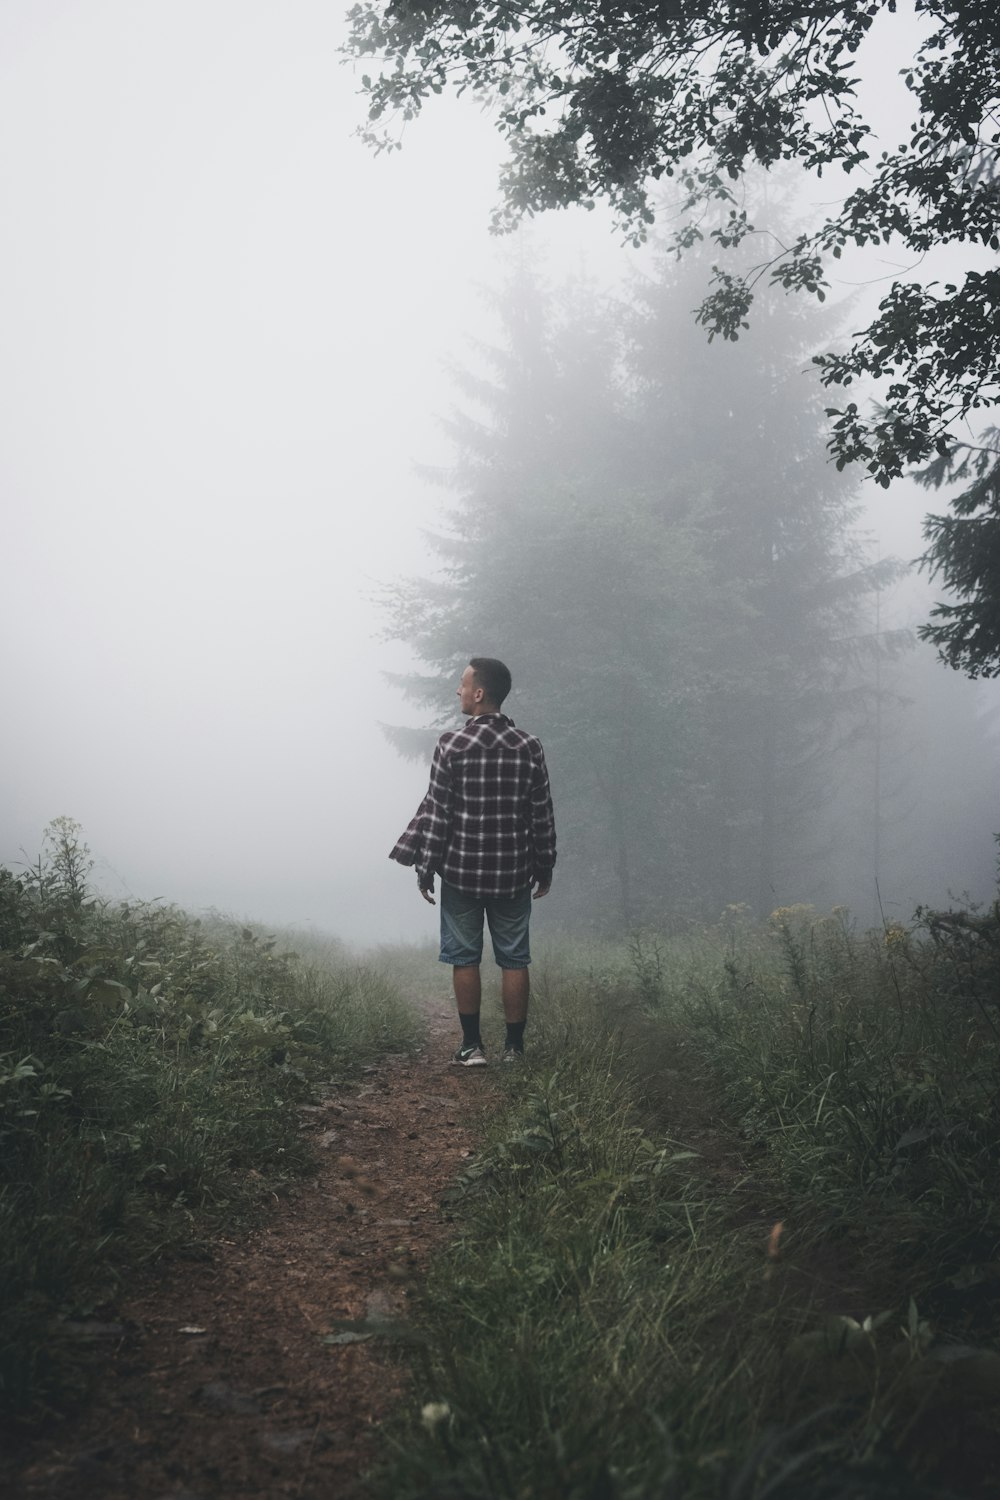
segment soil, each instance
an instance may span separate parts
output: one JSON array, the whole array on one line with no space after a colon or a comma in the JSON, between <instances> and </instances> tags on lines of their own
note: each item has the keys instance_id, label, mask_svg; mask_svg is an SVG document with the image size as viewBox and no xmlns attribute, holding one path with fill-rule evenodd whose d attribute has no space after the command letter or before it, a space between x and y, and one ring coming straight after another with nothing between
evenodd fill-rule
<instances>
[{"instance_id":1,"label":"soil","mask_svg":"<svg viewBox=\"0 0 1000 1500\"><path fill-rule=\"evenodd\" d=\"M267 1225L239 1242L220 1241L208 1263L177 1264L74 1332L96 1349L97 1379L88 1408L0 1462L0 1490L29 1500L195 1500L288 1497L318 1500L362 1494L362 1476L378 1454L379 1425L401 1400L427 1398L407 1388L407 1374L377 1327L406 1319L407 1301L433 1249L449 1236L450 1218L440 1196L471 1154L477 1119L489 1100L489 1070L450 1067L456 1029L452 1007L439 1000L428 1005L428 1042L417 1056L391 1058L366 1072L366 1081L303 1110L303 1126L316 1137L317 1177L277 1203Z\"/></svg>"}]
</instances>

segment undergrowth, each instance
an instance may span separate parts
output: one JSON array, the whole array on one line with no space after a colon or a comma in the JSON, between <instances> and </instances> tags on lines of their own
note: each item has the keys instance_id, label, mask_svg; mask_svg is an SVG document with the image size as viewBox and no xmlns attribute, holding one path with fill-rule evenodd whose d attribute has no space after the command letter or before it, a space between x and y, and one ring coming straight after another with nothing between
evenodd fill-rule
<instances>
[{"instance_id":1,"label":"undergrowth","mask_svg":"<svg viewBox=\"0 0 1000 1500\"><path fill-rule=\"evenodd\" d=\"M922 913L912 930L896 924L877 932L856 933L845 911L823 916L806 906L775 911L764 930L729 930L713 964L678 965L648 1008L665 1032L683 1044L719 1089L724 1113L781 1183L787 1198L828 1236L878 1242L878 1260L890 1280L904 1269L910 1286L922 1299L937 1293L956 1274L968 1279L1000 1251L1000 990L996 962L1000 907L986 915ZM970 937L973 923L983 935L977 947Z\"/></svg>"},{"instance_id":2,"label":"undergrowth","mask_svg":"<svg viewBox=\"0 0 1000 1500\"><path fill-rule=\"evenodd\" d=\"M30 1415L72 1397L82 1380L79 1323L107 1303L126 1276L164 1254L204 1255L213 1234L245 1217L311 1165L296 1106L310 1099L318 1082L342 1078L381 1049L407 1049L416 1040L417 1017L380 973L351 963L334 946L315 960L282 949L273 935L216 917L200 922L161 904L104 902L88 890L89 859L75 823L61 818L50 828L45 855L23 875L0 872L0 1410Z\"/></svg>"},{"instance_id":3,"label":"undergrowth","mask_svg":"<svg viewBox=\"0 0 1000 1500\"><path fill-rule=\"evenodd\" d=\"M572 1500L851 1500L995 1495L1000 1462L1000 1216L997 1178L1000 1080L994 972L999 913L923 915L921 927L859 935L846 917L797 908L779 911L762 931L733 910L716 929L679 941L640 935L625 947L551 954L537 965L529 1067L493 1078L499 1104L481 1151L452 1194L459 1232L435 1267L421 1305L413 1403L392 1436L392 1458L374 1482L385 1496Z\"/></svg>"}]
</instances>

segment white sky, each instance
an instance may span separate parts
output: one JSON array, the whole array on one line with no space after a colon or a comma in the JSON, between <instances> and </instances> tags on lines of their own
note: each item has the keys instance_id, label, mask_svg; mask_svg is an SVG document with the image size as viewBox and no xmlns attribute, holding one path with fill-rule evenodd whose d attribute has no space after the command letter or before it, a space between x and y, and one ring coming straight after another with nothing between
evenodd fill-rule
<instances>
[{"instance_id":1,"label":"white sky","mask_svg":"<svg viewBox=\"0 0 1000 1500\"><path fill-rule=\"evenodd\" d=\"M447 457L435 424L452 399L441 361L462 354L466 328L484 318L475 283L490 279L497 246L486 231L500 148L484 116L446 102L408 135L405 152L375 160L352 134L362 115L352 72L339 63L340 8L328 0L262 1L6 0L0 10L0 480L6 541L0 560L6 724L0 797L0 861L36 853L44 824L64 812L82 822L108 890L126 889L278 919L316 922L362 939L428 930L428 910L385 854L422 794L425 770L401 764L376 727L407 715L378 673L401 662L400 652L374 643L373 583L422 566L420 530L441 500L413 478L413 463ZM592 234L598 256L616 253L605 235Z\"/></svg>"},{"instance_id":2,"label":"white sky","mask_svg":"<svg viewBox=\"0 0 1000 1500\"><path fill-rule=\"evenodd\" d=\"M453 400L442 366L485 320L476 285L496 279L498 247L486 232L501 144L471 102L436 101L396 154L375 160L351 134L362 117L354 79L335 54L344 29L336 0L3 0L0 11L0 595L5 725L0 763L0 863L36 854L45 823L64 812L82 822L106 890L330 928L357 942L432 934L433 916L386 853L424 791L425 768L402 764L379 735L377 720L404 721L408 712L378 674L403 662L401 650L378 643L372 584L424 565L420 532L442 500L413 477L413 463L447 458L436 422ZM551 219L531 233L550 253L614 279L628 260L600 213ZM923 500L902 499L879 524L906 517L887 545L909 551Z\"/></svg>"}]
</instances>

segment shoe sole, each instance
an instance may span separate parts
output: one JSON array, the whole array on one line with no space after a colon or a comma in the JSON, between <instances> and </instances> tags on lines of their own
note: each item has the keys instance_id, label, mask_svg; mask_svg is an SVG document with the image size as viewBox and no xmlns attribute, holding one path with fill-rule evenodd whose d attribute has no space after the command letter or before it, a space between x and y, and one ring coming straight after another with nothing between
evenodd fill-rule
<instances>
[{"instance_id":1,"label":"shoe sole","mask_svg":"<svg viewBox=\"0 0 1000 1500\"><path fill-rule=\"evenodd\" d=\"M461 1059L451 1058L451 1064L455 1066L467 1067L480 1067L487 1066L487 1059L481 1056L477 1058Z\"/></svg>"}]
</instances>

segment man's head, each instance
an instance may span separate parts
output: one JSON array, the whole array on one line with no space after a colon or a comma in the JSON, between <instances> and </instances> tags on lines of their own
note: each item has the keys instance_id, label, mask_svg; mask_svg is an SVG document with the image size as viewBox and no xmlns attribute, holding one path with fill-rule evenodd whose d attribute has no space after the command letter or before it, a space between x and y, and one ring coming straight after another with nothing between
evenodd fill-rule
<instances>
[{"instance_id":1,"label":"man's head","mask_svg":"<svg viewBox=\"0 0 1000 1500\"><path fill-rule=\"evenodd\" d=\"M499 711L511 688L511 675L505 664L497 659L482 657L473 657L463 673L458 693L462 713L470 716Z\"/></svg>"}]
</instances>

